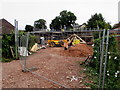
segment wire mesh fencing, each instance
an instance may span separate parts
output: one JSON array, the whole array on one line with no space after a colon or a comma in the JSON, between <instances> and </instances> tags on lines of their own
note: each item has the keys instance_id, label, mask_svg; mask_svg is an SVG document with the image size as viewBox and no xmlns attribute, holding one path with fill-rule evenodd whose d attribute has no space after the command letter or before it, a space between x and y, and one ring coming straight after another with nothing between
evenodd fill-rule
<instances>
[{"instance_id":1,"label":"wire mesh fencing","mask_svg":"<svg viewBox=\"0 0 120 90\"><path fill-rule=\"evenodd\" d=\"M20 36L19 51L18 49L20 61L22 68L23 71L25 71L26 67L26 61L28 54L28 49L27 51L28 45L28 34L27 34Z\"/></svg>"},{"instance_id":2,"label":"wire mesh fencing","mask_svg":"<svg viewBox=\"0 0 120 90\"><path fill-rule=\"evenodd\" d=\"M34 54L39 48L40 47L39 42L40 42L39 39L38 35L36 35L33 33L28 32L24 34L25 35L20 36L19 51L19 55L20 61L22 67L22 71L28 71L28 69L31 70L31 69L35 69L34 65L35 66L36 66L33 62L32 64L33 61L32 60L36 59L32 57L34 56Z\"/></svg>"}]
</instances>

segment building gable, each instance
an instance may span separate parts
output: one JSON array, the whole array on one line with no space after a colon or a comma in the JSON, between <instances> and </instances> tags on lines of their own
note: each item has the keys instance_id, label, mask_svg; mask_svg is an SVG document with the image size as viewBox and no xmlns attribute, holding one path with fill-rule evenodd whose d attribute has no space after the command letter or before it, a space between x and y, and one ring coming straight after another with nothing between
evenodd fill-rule
<instances>
[{"instance_id":1,"label":"building gable","mask_svg":"<svg viewBox=\"0 0 120 90\"><path fill-rule=\"evenodd\" d=\"M6 20L4 19L0 19L0 35L1 33L4 34L11 34L14 29L14 26Z\"/></svg>"}]
</instances>

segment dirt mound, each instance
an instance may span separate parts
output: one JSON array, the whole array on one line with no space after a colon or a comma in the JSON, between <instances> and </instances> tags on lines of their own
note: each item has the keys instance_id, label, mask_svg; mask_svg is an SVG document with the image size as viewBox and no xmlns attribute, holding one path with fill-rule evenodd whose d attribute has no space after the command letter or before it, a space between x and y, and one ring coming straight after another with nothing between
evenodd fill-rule
<instances>
[{"instance_id":1,"label":"dirt mound","mask_svg":"<svg viewBox=\"0 0 120 90\"><path fill-rule=\"evenodd\" d=\"M62 55L66 56L79 57L87 57L88 55L92 55L93 53L93 49L89 46L85 44L78 44L73 47L71 47L67 50L62 51L61 54Z\"/></svg>"}]
</instances>

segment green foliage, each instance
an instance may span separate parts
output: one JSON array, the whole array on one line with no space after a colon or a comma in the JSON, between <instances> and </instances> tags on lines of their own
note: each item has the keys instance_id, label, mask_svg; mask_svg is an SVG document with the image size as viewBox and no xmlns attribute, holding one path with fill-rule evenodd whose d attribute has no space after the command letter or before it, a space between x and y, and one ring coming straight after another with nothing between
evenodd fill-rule
<instances>
[{"instance_id":1,"label":"green foliage","mask_svg":"<svg viewBox=\"0 0 120 90\"><path fill-rule=\"evenodd\" d=\"M34 27L38 29L47 29L47 28L46 24L45 26L46 22L44 19L38 19L40 20L36 20L34 23Z\"/></svg>"},{"instance_id":2,"label":"green foliage","mask_svg":"<svg viewBox=\"0 0 120 90\"><path fill-rule=\"evenodd\" d=\"M29 39L28 44L28 50L30 50L35 43L38 43L38 38L33 34L29 34L28 41ZM22 46L26 47L27 35L27 33L25 32L21 32L19 33L20 39L21 41L22 39L21 43L21 47Z\"/></svg>"},{"instance_id":3,"label":"green foliage","mask_svg":"<svg viewBox=\"0 0 120 90\"><path fill-rule=\"evenodd\" d=\"M96 72L95 68L94 68L87 66L81 66L87 69L81 73L85 73L86 75L85 79L86 78L87 78L91 81L93 82L89 83L85 83L83 84L92 88L94 90L94 88L98 88L98 79L99 77L98 72Z\"/></svg>"},{"instance_id":4,"label":"green foliage","mask_svg":"<svg viewBox=\"0 0 120 90\"><path fill-rule=\"evenodd\" d=\"M77 18L74 14L74 13L71 12L66 10L62 10L64 11L60 12L60 15L55 17L55 19L53 19L50 25L50 28L53 29L57 30L58 31L65 28L68 29L69 29L73 28L73 24L74 25Z\"/></svg>"},{"instance_id":5,"label":"green foliage","mask_svg":"<svg viewBox=\"0 0 120 90\"><path fill-rule=\"evenodd\" d=\"M107 63L106 72L105 84L105 88L120 88L120 82L119 84L120 78L119 80L120 72L120 66L119 68L120 64L120 55L118 49L118 45L116 40L114 36L110 36L109 38L108 53ZM92 60L90 64L90 68L91 67L98 73L99 73L100 63L100 58L99 60L100 56L99 49L101 39L96 39L94 43L95 44L94 49L94 55ZM103 62L104 64L104 61Z\"/></svg>"},{"instance_id":6,"label":"green foliage","mask_svg":"<svg viewBox=\"0 0 120 90\"><path fill-rule=\"evenodd\" d=\"M95 43L94 50L93 58L90 63L91 66L98 72L99 72L99 68L100 62L98 61L100 57L100 53L98 53L99 49L100 43L101 40L99 39L97 39L93 42Z\"/></svg>"},{"instance_id":7,"label":"green foliage","mask_svg":"<svg viewBox=\"0 0 120 90\"><path fill-rule=\"evenodd\" d=\"M88 78L92 81L94 82L92 83L85 83L86 86L90 86L92 89L93 90L95 89L96 90L95 88L98 88L98 76L94 76L94 79L93 76L89 76ZM92 73L91 71L90 73ZM91 77L92 77L92 78L91 79Z\"/></svg>"},{"instance_id":8,"label":"green foliage","mask_svg":"<svg viewBox=\"0 0 120 90\"><path fill-rule=\"evenodd\" d=\"M106 23L101 13L97 14L96 12L96 14L92 15L90 19L88 20L87 24L87 28L92 29L98 29L99 26L99 29L111 29L111 27L110 23Z\"/></svg>"},{"instance_id":9,"label":"green foliage","mask_svg":"<svg viewBox=\"0 0 120 90\"><path fill-rule=\"evenodd\" d=\"M38 38L34 35L30 35L29 38L29 40L28 44L29 42L28 46L28 50L30 50L35 43L38 43Z\"/></svg>"},{"instance_id":10,"label":"green foliage","mask_svg":"<svg viewBox=\"0 0 120 90\"><path fill-rule=\"evenodd\" d=\"M58 16L56 17L54 18L56 19L53 19L50 25L50 29L54 29L58 31L59 29L60 31L61 25L60 17Z\"/></svg>"},{"instance_id":11,"label":"green foliage","mask_svg":"<svg viewBox=\"0 0 120 90\"><path fill-rule=\"evenodd\" d=\"M19 31L19 36L25 35L26 32L22 31Z\"/></svg>"},{"instance_id":12,"label":"green foliage","mask_svg":"<svg viewBox=\"0 0 120 90\"><path fill-rule=\"evenodd\" d=\"M11 59L2 58L2 62L9 62L13 60Z\"/></svg>"},{"instance_id":13,"label":"green foliage","mask_svg":"<svg viewBox=\"0 0 120 90\"><path fill-rule=\"evenodd\" d=\"M12 52L11 54L10 46L14 47L13 48L13 51L15 51L15 40L14 39L15 37L13 33L8 35L3 35L2 40L2 57L8 59L11 59L15 57L12 57ZM4 58L3 61L5 60L6 61ZM10 60L6 60L8 61Z\"/></svg>"},{"instance_id":14,"label":"green foliage","mask_svg":"<svg viewBox=\"0 0 120 90\"><path fill-rule=\"evenodd\" d=\"M2 62L9 62L14 59L16 58L12 56L12 52L11 51L10 46L14 48L12 49L14 54L15 54L15 36L13 32L12 34L6 35L7 34L3 35L2 40L2 50L0 49L2 53ZM29 38L29 43L28 50L32 49L31 48L35 43L36 42L38 41L36 37L34 36L36 35L30 35ZM26 36L26 33L24 31L20 31L19 36L21 37L22 36ZM24 41L26 47L26 40L28 39L24 38Z\"/></svg>"},{"instance_id":15,"label":"green foliage","mask_svg":"<svg viewBox=\"0 0 120 90\"><path fill-rule=\"evenodd\" d=\"M30 25L26 25L25 27L25 31L28 32L33 31L33 26Z\"/></svg>"}]
</instances>

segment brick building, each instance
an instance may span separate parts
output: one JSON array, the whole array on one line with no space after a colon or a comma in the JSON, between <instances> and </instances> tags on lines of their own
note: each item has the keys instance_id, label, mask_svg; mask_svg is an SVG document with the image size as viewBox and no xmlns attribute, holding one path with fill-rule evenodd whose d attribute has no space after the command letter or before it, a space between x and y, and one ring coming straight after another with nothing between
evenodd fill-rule
<instances>
[{"instance_id":1,"label":"brick building","mask_svg":"<svg viewBox=\"0 0 120 90\"><path fill-rule=\"evenodd\" d=\"M0 19L0 32L1 36L3 34L11 34L14 29L14 26L6 20L4 19Z\"/></svg>"}]
</instances>

